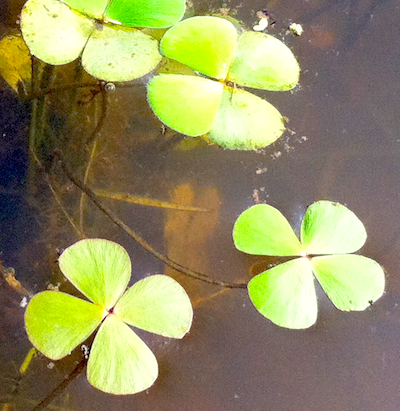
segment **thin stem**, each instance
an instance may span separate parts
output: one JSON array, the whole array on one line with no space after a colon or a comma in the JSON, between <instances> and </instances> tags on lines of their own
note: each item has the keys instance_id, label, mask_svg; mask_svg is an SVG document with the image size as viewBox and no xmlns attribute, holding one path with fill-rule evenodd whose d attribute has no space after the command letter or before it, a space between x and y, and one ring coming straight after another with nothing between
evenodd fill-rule
<instances>
[{"instance_id":1,"label":"thin stem","mask_svg":"<svg viewBox=\"0 0 400 411\"><path fill-rule=\"evenodd\" d=\"M170 267L181 273L202 281L212 284L228 288L247 288L247 283L233 283L221 281L213 279L206 275L189 269L172 260L168 257L162 254L155 249L139 235L131 229L108 208L96 195L91 189L71 172L60 150L55 150L55 157L58 157L58 161L63 171L72 182L75 185L86 194L93 203L116 225L124 231L136 242L147 251Z\"/></svg>"},{"instance_id":2,"label":"thin stem","mask_svg":"<svg viewBox=\"0 0 400 411\"><path fill-rule=\"evenodd\" d=\"M84 184L87 184L92 164L93 164L94 158L96 153L97 145L97 140L95 140L92 145L88 162L85 171L83 180ZM84 213L85 209L86 197L85 193L82 190L79 203L79 227L82 232L84 232Z\"/></svg>"},{"instance_id":3,"label":"thin stem","mask_svg":"<svg viewBox=\"0 0 400 411\"><path fill-rule=\"evenodd\" d=\"M56 190L55 189L50 180L49 175L50 174L46 173L43 165L37 155L33 150L31 154L34 159L35 160L38 167L42 172L44 172L45 179L48 186L53 195L55 200L59 206L64 215L67 219L76 233L78 237L78 238L83 239L86 237L69 214L65 208L57 194Z\"/></svg>"},{"instance_id":4,"label":"thin stem","mask_svg":"<svg viewBox=\"0 0 400 411\"><path fill-rule=\"evenodd\" d=\"M88 359L83 358L78 364L72 372L41 402L35 407L30 411L40 411L46 408L69 384L72 381L80 374L85 367Z\"/></svg>"}]
</instances>

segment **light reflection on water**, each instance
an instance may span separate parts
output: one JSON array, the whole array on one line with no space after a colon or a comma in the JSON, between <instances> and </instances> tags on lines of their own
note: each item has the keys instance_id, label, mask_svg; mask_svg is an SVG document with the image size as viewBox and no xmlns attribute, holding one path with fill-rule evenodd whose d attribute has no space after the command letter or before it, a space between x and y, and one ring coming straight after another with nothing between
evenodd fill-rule
<instances>
[{"instance_id":1,"label":"light reflection on water","mask_svg":"<svg viewBox=\"0 0 400 411\"><path fill-rule=\"evenodd\" d=\"M142 88L118 90L110 96L108 119L100 136L88 181L92 187L132 193L171 201L178 186L190 185L194 205L200 205L203 194L213 192L209 200L214 211L209 221L188 221L166 234L165 224L179 218L169 212L125 204L109 203L124 220L161 251L172 250L176 260L227 281L248 279L248 268L257 260L234 250L231 235L232 225L239 213L254 203L254 192L258 189L259 199L277 207L297 226L306 207L318 199L328 199L346 204L364 221L369 237L362 254L378 260L388 273L387 294L364 313L341 313L319 292L319 322L307 331L281 330L259 316L243 290L230 291L198 303L191 333L180 342L144 335L160 361L160 377L149 391L132 397L114 397L96 392L81 375L55 403L78 410L202 410L304 411L315 410L398 411L400 389L399 313L400 293L397 258L400 249L398 216L400 169L399 155L398 83L399 40L395 29L400 11L394 1L379 1L373 10L370 1L301 1L275 0L267 5L278 21L273 33L282 35L288 21L302 22L305 32L301 38L287 38L304 69L300 89L292 93L262 93L290 119L288 126L295 134L289 133L262 153L238 153L201 145L190 151L175 150L171 140L160 134L160 125L144 102L145 94ZM30 209L19 196L6 198L18 207L9 215L2 209L2 223L7 228L0 237L4 262L15 267L20 280L37 292L58 277L50 275L56 248L64 248L76 239L53 199L44 195ZM23 331L23 310L18 306L21 298L3 285L1 289L1 351L2 391L9 391L8 375L14 373L13 362L18 367L29 347ZM149 273L164 272L164 266L129 240L103 216L86 203L83 225L88 235L105 237L122 243L132 256L135 280ZM75 366L72 359L58 362L53 370L47 368L49 361L39 358L33 363L30 373L20 384L18 396L41 399ZM94 104L82 107L83 117L68 118L61 133L70 138L71 157L82 174L84 166L79 160L82 136L89 134L102 113ZM79 194L56 169L55 182L69 211L79 209ZM194 300L214 295L220 288L185 279L184 283ZM238 8L238 15L252 26L255 12L265 7L265 2L253 0ZM2 100L9 101L9 116L1 116L5 126L16 110L4 85ZM26 127L21 121L21 129L15 129L10 137L20 142ZM65 104L61 97L54 97L53 109L59 117L64 114L56 108ZM179 250L179 241L166 240L171 233L180 236L186 240ZM1 151L1 163L8 163L7 152ZM38 183L39 192L47 192L46 186ZM198 247L198 254L189 252L189 247ZM197 4L198 11L210 7L206 5ZM221 5L214 1L212 7Z\"/></svg>"}]
</instances>

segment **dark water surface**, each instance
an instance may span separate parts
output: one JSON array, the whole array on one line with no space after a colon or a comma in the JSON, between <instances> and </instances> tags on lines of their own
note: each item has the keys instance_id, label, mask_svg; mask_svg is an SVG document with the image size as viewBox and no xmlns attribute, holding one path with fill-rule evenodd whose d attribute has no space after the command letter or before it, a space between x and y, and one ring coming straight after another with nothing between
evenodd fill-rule
<instances>
[{"instance_id":1,"label":"dark water surface","mask_svg":"<svg viewBox=\"0 0 400 411\"><path fill-rule=\"evenodd\" d=\"M100 93L90 102L90 90L55 94L47 99L47 129L41 148L45 162L52 146L62 147L77 176L87 175L87 182L93 188L157 198L210 209L209 213L192 213L139 206L108 199L107 203L124 221L157 248L184 265L225 281L247 281L250 266L261 260L234 250L231 232L236 217L257 200L271 204L281 210L293 224L298 226L305 208L316 200L326 199L346 204L365 224L369 237L361 253L378 261L387 273L386 295L363 313L344 313L336 310L319 289L319 321L308 330L294 331L278 328L257 313L244 290L226 291L176 274L134 243L88 202L82 202L80 193L56 167L51 170L51 180L57 196L53 195L42 173L28 162L29 103L19 100L3 81L0 93L0 256L6 266L13 266L22 285L34 292L44 289L51 282L71 291L56 269L57 249L65 248L79 238L64 215L60 202L86 236L107 238L124 244L132 258L134 281L150 273L165 272L174 276L185 286L196 308L192 330L181 342L141 334L155 352L160 364L160 375L153 388L134 396L114 397L92 389L83 373L54 401L52 409L64 410L239 411L400 411L400 218L400 41L399 34L400 4L394 0L282 0L268 1L248 0L242 3L226 2L251 27L256 21L255 12L268 7L278 23L269 32L285 39L299 59L303 72L300 84L292 93L258 93L274 103L289 120L289 130L275 144L259 152L233 152L204 144L182 151L179 136L163 135L145 100L144 79L133 88L120 88L109 94L106 121L88 148L85 141L105 113ZM54 364L41 356L33 361L27 375L17 382L17 371L30 346L23 327L23 309L19 305L22 297L5 283L0 285L0 391L3 403L18 403L18 408L0 408L27 410L49 393L74 368L80 352ZM16 20L20 4L2 7L2 33L8 33ZM304 34L298 38L284 33L291 21L303 24ZM54 84L70 82L73 64L59 70ZM223 6L217 1L193 4L198 14Z\"/></svg>"}]
</instances>

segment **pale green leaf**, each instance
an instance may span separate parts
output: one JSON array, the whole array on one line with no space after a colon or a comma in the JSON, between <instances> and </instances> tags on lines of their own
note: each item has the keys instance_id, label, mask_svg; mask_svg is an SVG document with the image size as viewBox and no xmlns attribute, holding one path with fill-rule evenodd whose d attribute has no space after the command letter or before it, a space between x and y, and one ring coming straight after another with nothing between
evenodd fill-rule
<instances>
[{"instance_id":1,"label":"pale green leaf","mask_svg":"<svg viewBox=\"0 0 400 411\"><path fill-rule=\"evenodd\" d=\"M354 252L360 249L365 243L367 236L365 229L362 223L353 212L341 204L328 201L319 201L309 206L302 222L301 233L301 239L307 254L337 254Z\"/></svg>"},{"instance_id":2,"label":"pale green leaf","mask_svg":"<svg viewBox=\"0 0 400 411\"><path fill-rule=\"evenodd\" d=\"M128 285L131 273L131 264L129 256L123 247L111 241L100 239L85 239L78 242L67 248L62 254L59 259L60 269L70 282L87 297L95 303L109 309L113 307Z\"/></svg>"},{"instance_id":3,"label":"pale green leaf","mask_svg":"<svg viewBox=\"0 0 400 411\"><path fill-rule=\"evenodd\" d=\"M301 255L302 251L301 245L289 223L279 210L267 204L257 204L244 211L238 218L235 223L233 231L233 238L237 249L249 254L277 256L286 256Z\"/></svg>"},{"instance_id":4,"label":"pale green leaf","mask_svg":"<svg viewBox=\"0 0 400 411\"><path fill-rule=\"evenodd\" d=\"M94 29L94 25L90 20L79 14L71 10L67 5L56 0L29 0L22 9L21 18L21 28L24 39L32 54L47 63L55 65L68 63L76 59L81 53L89 36Z\"/></svg>"},{"instance_id":5,"label":"pale green leaf","mask_svg":"<svg viewBox=\"0 0 400 411\"><path fill-rule=\"evenodd\" d=\"M110 21L118 22L124 25L134 27L163 28L169 27L177 23L182 17L185 10L185 0L112 0L105 12L105 18Z\"/></svg>"},{"instance_id":6,"label":"pale green leaf","mask_svg":"<svg viewBox=\"0 0 400 411\"><path fill-rule=\"evenodd\" d=\"M317 301L311 265L307 258L298 258L279 265L258 275L251 280L248 285L249 296L254 305L261 314L279 326L294 329L302 329L310 327L315 323L317 316Z\"/></svg>"},{"instance_id":7,"label":"pale green leaf","mask_svg":"<svg viewBox=\"0 0 400 411\"><path fill-rule=\"evenodd\" d=\"M385 281L385 277L382 267L375 261L366 257L358 255L336 255L332 256L315 257L310 260L315 274L322 287L335 306L339 309L345 311L360 311L364 310L371 304L381 297L384 291Z\"/></svg>"},{"instance_id":8,"label":"pale green leaf","mask_svg":"<svg viewBox=\"0 0 400 411\"><path fill-rule=\"evenodd\" d=\"M155 356L143 341L124 323L114 315L109 315L102 324L96 336L92 346L88 362L87 377L89 382L95 387L105 392L118 395L129 394L133 394L144 390L150 387L154 382L158 375L158 365Z\"/></svg>"},{"instance_id":9,"label":"pale green leaf","mask_svg":"<svg viewBox=\"0 0 400 411\"><path fill-rule=\"evenodd\" d=\"M160 74L152 79L148 86L148 100L154 112L161 121L171 128L183 134L191 136L198 136L206 133L210 130L221 101L223 85L221 83L199 77L183 75L162 75Z\"/></svg>"},{"instance_id":10,"label":"pale green leaf","mask_svg":"<svg viewBox=\"0 0 400 411\"><path fill-rule=\"evenodd\" d=\"M104 25L100 29L96 29L91 36L84 50L82 57L82 64L86 71L95 77L108 81L127 81L141 77L147 74L157 66L162 57L158 50L158 41L136 29L132 29L115 26L111 27Z\"/></svg>"},{"instance_id":11,"label":"pale green leaf","mask_svg":"<svg viewBox=\"0 0 400 411\"><path fill-rule=\"evenodd\" d=\"M144 330L172 338L182 338L189 330L192 322L193 312L190 300L182 286L176 280L164 275L152 275L134 284L121 298L116 305L113 312L122 320L131 325Z\"/></svg>"},{"instance_id":12,"label":"pale green leaf","mask_svg":"<svg viewBox=\"0 0 400 411\"><path fill-rule=\"evenodd\" d=\"M291 50L282 42L273 36L251 31L247 31L239 37L236 54L226 79L244 86L261 89L272 90L288 90L294 88L298 82L300 73L300 68L298 63Z\"/></svg>"},{"instance_id":13,"label":"pale green leaf","mask_svg":"<svg viewBox=\"0 0 400 411\"><path fill-rule=\"evenodd\" d=\"M211 141L223 147L231 149L250 150L261 148L273 143L281 136L284 131L285 127L282 116L276 108L266 101L252 94L242 90L229 87L224 87L221 103L213 124L208 136Z\"/></svg>"},{"instance_id":14,"label":"pale green leaf","mask_svg":"<svg viewBox=\"0 0 400 411\"><path fill-rule=\"evenodd\" d=\"M232 24L226 20L215 17L205 16L200 17L195 17L182 21L167 31L161 42L161 50L164 55L180 62L201 73L213 78L225 80L230 65L235 52L237 40L237 34L236 30Z\"/></svg>"},{"instance_id":15,"label":"pale green leaf","mask_svg":"<svg viewBox=\"0 0 400 411\"><path fill-rule=\"evenodd\" d=\"M72 8L94 17L98 19L102 19L103 14L109 1L110 0L61 0L66 4Z\"/></svg>"},{"instance_id":16,"label":"pale green leaf","mask_svg":"<svg viewBox=\"0 0 400 411\"><path fill-rule=\"evenodd\" d=\"M106 313L104 309L101 307L64 293L52 291L46 291L37 294L32 298L27 308L25 315L25 324L28 336L33 345L46 356L54 360L60 359L67 355L79 344L88 338L100 323Z\"/></svg>"}]
</instances>

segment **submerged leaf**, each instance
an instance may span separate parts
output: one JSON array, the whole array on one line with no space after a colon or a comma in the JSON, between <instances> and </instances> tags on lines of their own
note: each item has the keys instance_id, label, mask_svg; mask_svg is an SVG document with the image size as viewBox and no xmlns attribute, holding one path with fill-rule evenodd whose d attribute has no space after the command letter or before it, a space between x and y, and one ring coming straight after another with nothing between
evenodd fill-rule
<instances>
[{"instance_id":1,"label":"submerged leaf","mask_svg":"<svg viewBox=\"0 0 400 411\"><path fill-rule=\"evenodd\" d=\"M237 38L237 34L236 30L232 24L226 20L215 17L205 16L190 18L179 23L167 31L160 44L162 53L166 56L180 62L201 73L213 78L225 80L230 65L235 52Z\"/></svg>"},{"instance_id":2,"label":"submerged leaf","mask_svg":"<svg viewBox=\"0 0 400 411\"><path fill-rule=\"evenodd\" d=\"M95 194L99 197L108 198L129 203L152 207L162 208L167 209L173 209L183 211L198 211L203 212L210 211L206 209L198 207L179 204L177 204L147 197L141 196L136 196L132 194L126 193L113 192L108 190L95 190Z\"/></svg>"},{"instance_id":3,"label":"submerged leaf","mask_svg":"<svg viewBox=\"0 0 400 411\"><path fill-rule=\"evenodd\" d=\"M221 101L223 85L221 83L199 77L183 75L162 75L160 74L152 79L148 86L148 100L154 112L161 121L171 128L181 133L191 136L198 136L206 133L210 130Z\"/></svg>"},{"instance_id":4,"label":"submerged leaf","mask_svg":"<svg viewBox=\"0 0 400 411\"><path fill-rule=\"evenodd\" d=\"M358 255L335 255L331 256L315 257L310 260L315 274L322 287L335 306L339 309L345 311L360 311L364 310L371 304L381 297L384 291L385 279L382 267L375 261L366 257Z\"/></svg>"},{"instance_id":5,"label":"submerged leaf","mask_svg":"<svg viewBox=\"0 0 400 411\"><path fill-rule=\"evenodd\" d=\"M292 228L284 216L275 208L266 204L259 204L251 207L243 212L236 221L233 231L233 236L236 248L239 250L249 254L259 255L282 256L287 256L300 255L302 252L302 247Z\"/></svg>"},{"instance_id":6,"label":"submerged leaf","mask_svg":"<svg viewBox=\"0 0 400 411\"><path fill-rule=\"evenodd\" d=\"M165 28L169 27L177 23L183 16L185 9L185 0L111 0L111 1L105 12L105 18L111 21L118 22L124 25L134 27Z\"/></svg>"},{"instance_id":7,"label":"submerged leaf","mask_svg":"<svg viewBox=\"0 0 400 411\"><path fill-rule=\"evenodd\" d=\"M31 81L31 58L29 50L21 36L10 35L3 38L0 43L0 73L8 84L12 87L15 92L22 90L26 96L28 95Z\"/></svg>"},{"instance_id":8,"label":"submerged leaf","mask_svg":"<svg viewBox=\"0 0 400 411\"><path fill-rule=\"evenodd\" d=\"M213 124L208 136L210 140L219 145L229 149L252 150L264 147L276 141L282 134L285 128L282 116L276 108L266 101L252 94L242 90L229 87L224 87L221 103Z\"/></svg>"},{"instance_id":9,"label":"submerged leaf","mask_svg":"<svg viewBox=\"0 0 400 411\"><path fill-rule=\"evenodd\" d=\"M67 5L56 0L28 0L24 6L21 13L21 28L24 39L32 54L47 63L55 65L64 64L68 63L76 59L81 53L86 43L88 38L94 29L94 25L90 20L79 14L71 10Z\"/></svg>"},{"instance_id":10,"label":"submerged leaf","mask_svg":"<svg viewBox=\"0 0 400 411\"><path fill-rule=\"evenodd\" d=\"M260 89L281 91L291 89L297 85L300 73L300 68L298 63L292 52L283 42L272 36L257 32L248 31L239 36L237 51L231 67L228 73L227 80L241 85Z\"/></svg>"},{"instance_id":11,"label":"submerged leaf","mask_svg":"<svg viewBox=\"0 0 400 411\"><path fill-rule=\"evenodd\" d=\"M125 324L114 315L109 315L102 324L96 336L92 346L88 364L87 373L88 381L95 387L105 392L118 395L129 394L133 394L144 390L150 387L154 382L158 375L158 365L155 356L143 341Z\"/></svg>"},{"instance_id":12,"label":"submerged leaf","mask_svg":"<svg viewBox=\"0 0 400 411\"><path fill-rule=\"evenodd\" d=\"M165 275L152 275L134 284L122 297L115 306L114 311L115 315L125 322L135 327L154 333L173 338L182 338L188 331L191 325L193 313L192 306L189 298L182 286L175 280Z\"/></svg>"},{"instance_id":13,"label":"submerged leaf","mask_svg":"<svg viewBox=\"0 0 400 411\"><path fill-rule=\"evenodd\" d=\"M162 58L158 50L158 41L136 29L132 29L102 25L101 30L96 29L89 39L82 56L82 64L86 71L95 77L108 81L127 81L141 77L147 74L156 67Z\"/></svg>"},{"instance_id":14,"label":"submerged leaf","mask_svg":"<svg viewBox=\"0 0 400 411\"><path fill-rule=\"evenodd\" d=\"M30 340L35 347L46 356L54 360L60 359L67 355L79 344L89 337L100 323L105 314L105 310L101 307L64 293L51 291L47 291L37 294L33 297L28 306L25 315L25 323L27 332Z\"/></svg>"},{"instance_id":15,"label":"submerged leaf","mask_svg":"<svg viewBox=\"0 0 400 411\"><path fill-rule=\"evenodd\" d=\"M67 248L61 255L59 259L60 268L62 272L74 286L93 302L109 309L113 307L128 285L131 273L131 264L129 256L124 248L116 243L107 240L99 239L85 239L78 242Z\"/></svg>"},{"instance_id":16,"label":"submerged leaf","mask_svg":"<svg viewBox=\"0 0 400 411\"><path fill-rule=\"evenodd\" d=\"M307 258L297 258L277 266L258 275L251 280L248 285L249 296L254 305L261 314L279 326L294 329L302 329L307 328L314 324L317 317L317 301L311 265Z\"/></svg>"},{"instance_id":17,"label":"submerged leaf","mask_svg":"<svg viewBox=\"0 0 400 411\"><path fill-rule=\"evenodd\" d=\"M364 245L367 235L363 224L353 212L341 204L329 201L318 201L309 206L303 219L301 229L301 237L304 247L308 254L332 254L351 253L357 251Z\"/></svg>"}]
</instances>

